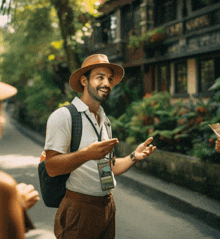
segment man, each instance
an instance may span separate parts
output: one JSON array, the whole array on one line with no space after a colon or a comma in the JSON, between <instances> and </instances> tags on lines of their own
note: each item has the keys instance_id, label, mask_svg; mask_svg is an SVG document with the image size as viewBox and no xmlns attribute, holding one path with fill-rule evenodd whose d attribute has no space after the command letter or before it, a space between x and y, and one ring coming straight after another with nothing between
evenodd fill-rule
<instances>
[{"instance_id":1,"label":"man","mask_svg":"<svg viewBox=\"0 0 220 239\"><path fill-rule=\"evenodd\" d=\"M14 87L2 82L0 82L0 140L3 134L4 130L4 129L5 117L4 119L3 100L4 100L16 94L17 93L17 89Z\"/></svg>"},{"instance_id":2,"label":"man","mask_svg":"<svg viewBox=\"0 0 220 239\"><path fill-rule=\"evenodd\" d=\"M78 151L70 153L71 127L71 117L67 108L60 108L51 114L48 120L45 145L46 157L45 162L48 173L51 177L69 173L71 174L66 183L67 192L58 209L55 220L55 236L60 239L80 238L84 239L89 238L115 238L115 205L111 190L117 184L114 177L125 172L137 162L147 157L157 148L152 145L146 146L152 142L153 138L150 138L138 146L132 154L124 158L116 159L114 164L111 161L109 169L108 166L110 161L104 157L109 154L118 143L118 138L109 139L107 131L104 122L106 118L101 103L107 99L113 87L120 82L124 74L124 69L119 65L109 63L107 56L98 54L86 58L82 65L82 67L72 74L70 78L70 85L73 90L82 94L80 99L76 97L72 102L81 113L82 117L82 137Z\"/></svg>"}]
</instances>

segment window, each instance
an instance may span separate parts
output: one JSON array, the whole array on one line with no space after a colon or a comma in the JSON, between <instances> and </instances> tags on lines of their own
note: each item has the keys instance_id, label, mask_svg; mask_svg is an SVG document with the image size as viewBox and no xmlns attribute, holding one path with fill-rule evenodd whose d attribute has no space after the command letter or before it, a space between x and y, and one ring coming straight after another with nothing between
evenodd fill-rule
<instances>
[{"instance_id":1,"label":"window","mask_svg":"<svg viewBox=\"0 0 220 239\"><path fill-rule=\"evenodd\" d=\"M117 37L117 17L115 13L100 20L100 22L96 24L94 34L96 43L101 43L106 44L114 41Z\"/></svg>"},{"instance_id":2,"label":"window","mask_svg":"<svg viewBox=\"0 0 220 239\"><path fill-rule=\"evenodd\" d=\"M131 34L140 35L141 33L141 24L140 26L141 20L141 14L140 5L142 1L141 0L138 0L134 1L130 4L125 5L121 10L122 17L121 24L121 35L124 40L127 40Z\"/></svg>"},{"instance_id":3,"label":"window","mask_svg":"<svg viewBox=\"0 0 220 239\"><path fill-rule=\"evenodd\" d=\"M108 43L109 35L109 19L107 18L101 22L101 31L102 37L101 35L102 43Z\"/></svg>"},{"instance_id":4,"label":"window","mask_svg":"<svg viewBox=\"0 0 220 239\"><path fill-rule=\"evenodd\" d=\"M136 1L135 3L134 1L134 8L133 6L134 12L134 16L133 27L135 30L135 34L139 36L140 34L141 36L141 13L140 6L141 2L140 1Z\"/></svg>"},{"instance_id":5,"label":"window","mask_svg":"<svg viewBox=\"0 0 220 239\"><path fill-rule=\"evenodd\" d=\"M160 65L162 66L158 66L158 91L168 91L169 93L170 79L170 65Z\"/></svg>"},{"instance_id":6,"label":"window","mask_svg":"<svg viewBox=\"0 0 220 239\"><path fill-rule=\"evenodd\" d=\"M155 9L155 15L156 13L155 19L155 23L156 25L160 25L171 21L176 20L176 16L177 10L176 5L176 1L172 0L156 0Z\"/></svg>"},{"instance_id":7,"label":"window","mask_svg":"<svg viewBox=\"0 0 220 239\"><path fill-rule=\"evenodd\" d=\"M117 37L117 18L116 14L111 14L110 17L110 39L109 39L111 42L115 42L114 41Z\"/></svg>"},{"instance_id":8,"label":"window","mask_svg":"<svg viewBox=\"0 0 220 239\"><path fill-rule=\"evenodd\" d=\"M94 28L94 42L96 47L96 44L98 48L98 45L97 44L107 44L109 40L109 27L110 21L109 23L109 18L105 18L103 19L102 19L98 22L96 24Z\"/></svg>"},{"instance_id":9,"label":"window","mask_svg":"<svg viewBox=\"0 0 220 239\"><path fill-rule=\"evenodd\" d=\"M121 31L121 36L123 39L124 40L128 39L129 33L132 29L133 28L133 24L131 20L132 18L132 13L130 5L125 5L122 9L122 14Z\"/></svg>"},{"instance_id":10,"label":"window","mask_svg":"<svg viewBox=\"0 0 220 239\"><path fill-rule=\"evenodd\" d=\"M199 93L207 93L209 88L214 84L215 80L215 69L214 64L215 66L214 59L204 59L206 60L201 60L199 66L199 83L198 87L199 89Z\"/></svg>"},{"instance_id":11,"label":"window","mask_svg":"<svg viewBox=\"0 0 220 239\"><path fill-rule=\"evenodd\" d=\"M185 62L181 62L183 63L177 63L175 67L175 93L178 94L187 94L187 63Z\"/></svg>"},{"instance_id":12,"label":"window","mask_svg":"<svg viewBox=\"0 0 220 239\"><path fill-rule=\"evenodd\" d=\"M214 4L219 2L219 0L193 0L191 1L192 5L192 10L194 11L210 5Z\"/></svg>"},{"instance_id":13,"label":"window","mask_svg":"<svg viewBox=\"0 0 220 239\"><path fill-rule=\"evenodd\" d=\"M96 47L96 44L98 44L102 43L102 37L101 30L101 26L100 21L99 23L98 21L94 27L94 33L93 31L94 37L94 44Z\"/></svg>"},{"instance_id":14,"label":"window","mask_svg":"<svg viewBox=\"0 0 220 239\"><path fill-rule=\"evenodd\" d=\"M206 1L204 0L193 0L192 3L192 10L194 11L202 8L206 6L207 6Z\"/></svg>"}]
</instances>

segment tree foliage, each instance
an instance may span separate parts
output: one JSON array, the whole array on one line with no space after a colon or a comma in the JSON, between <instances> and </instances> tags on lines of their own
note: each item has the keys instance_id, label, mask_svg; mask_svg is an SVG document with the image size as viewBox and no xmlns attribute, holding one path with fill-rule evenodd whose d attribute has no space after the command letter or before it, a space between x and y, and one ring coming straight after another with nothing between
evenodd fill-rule
<instances>
[{"instance_id":1,"label":"tree foliage","mask_svg":"<svg viewBox=\"0 0 220 239\"><path fill-rule=\"evenodd\" d=\"M12 17L10 23L5 27L0 29L2 36L1 44L3 49L0 60L0 74L1 80L13 85L19 89L16 98L17 107L16 114L21 121L38 121L44 125L47 117L60 103L71 99L74 94L66 90L65 84L69 79L70 73L80 67L81 62L80 49L80 44L83 44L82 38L85 34L89 34L92 17L97 14L95 7L95 1L69 0L16 0L12 1L2 1L1 6L1 14L8 14Z\"/></svg>"}]
</instances>

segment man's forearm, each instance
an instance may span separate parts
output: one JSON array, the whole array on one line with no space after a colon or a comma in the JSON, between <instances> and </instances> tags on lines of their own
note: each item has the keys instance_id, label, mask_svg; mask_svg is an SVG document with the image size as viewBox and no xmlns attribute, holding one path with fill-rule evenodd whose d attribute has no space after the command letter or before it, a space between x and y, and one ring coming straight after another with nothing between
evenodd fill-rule
<instances>
[{"instance_id":1,"label":"man's forearm","mask_svg":"<svg viewBox=\"0 0 220 239\"><path fill-rule=\"evenodd\" d=\"M69 173L73 171L86 162L93 159L94 160L102 159L106 155L111 152L114 147L118 142L118 139L109 139L111 140L107 140L99 142L95 142L89 145L89 146L75 152L66 154L62 154L56 151L50 150L46 150L46 157L45 161L48 174L52 177L56 177L55 176Z\"/></svg>"},{"instance_id":2,"label":"man's forearm","mask_svg":"<svg viewBox=\"0 0 220 239\"><path fill-rule=\"evenodd\" d=\"M115 176L117 176L124 173L130 169L134 164L135 163L131 161L130 155L128 156L127 156L123 158L117 158L115 164L115 166L112 166L112 170Z\"/></svg>"},{"instance_id":3,"label":"man's forearm","mask_svg":"<svg viewBox=\"0 0 220 239\"><path fill-rule=\"evenodd\" d=\"M52 150L46 150L46 157L45 162L48 174L52 177L65 174L70 173L89 160L91 159L86 151L86 149L81 149L81 150L71 153L66 154L62 154Z\"/></svg>"}]
</instances>

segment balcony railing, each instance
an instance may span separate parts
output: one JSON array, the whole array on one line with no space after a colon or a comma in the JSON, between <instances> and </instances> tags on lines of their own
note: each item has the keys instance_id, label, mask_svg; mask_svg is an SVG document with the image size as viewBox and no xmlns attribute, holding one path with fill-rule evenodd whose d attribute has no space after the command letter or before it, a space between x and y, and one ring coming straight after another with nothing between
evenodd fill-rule
<instances>
[{"instance_id":1,"label":"balcony railing","mask_svg":"<svg viewBox=\"0 0 220 239\"><path fill-rule=\"evenodd\" d=\"M110 60L124 60L124 43L122 42L118 42L116 43L100 44L96 44L94 48L90 50L89 49L89 54L106 54Z\"/></svg>"},{"instance_id":2,"label":"balcony railing","mask_svg":"<svg viewBox=\"0 0 220 239\"><path fill-rule=\"evenodd\" d=\"M199 30L206 28L214 27L214 26L219 24L220 22L220 4L216 4L212 6L203 10L200 10L180 20L174 21L171 22L163 25L165 27L166 31L167 37L170 38L177 36L188 34L190 33L195 34L196 31Z\"/></svg>"},{"instance_id":3,"label":"balcony railing","mask_svg":"<svg viewBox=\"0 0 220 239\"><path fill-rule=\"evenodd\" d=\"M129 62L134 62L140 59L144 58L146 60L151 57L151 61L158 56L163 56L164 59L169 58L173 58L186 56L192 54L202 53L207 51L220 49L220 2L212 6L196 11L185 17L179 20L173 21L162 25L165 30L165 39L162 44L155 49L151 49L152 53L147 55L143 53L143 49L131 49L127 47L127 43L122 42L101 44L95 43L95 45L90 43L85 50L86 54L100 53L107 54L111 60L116 60L124 61L125 64L129 64ZM161 51L158 53L159 49ZM149 48L148 51L149 54Z\"/></svg>"},{"instance_id":4,"label":"balcony railing","mask_svg":"<svg viewBox=\"0 0 220 239\"><path fill-rule=\"evenodd\" d=\"M167 52L166 56L170 57L175 56L181 56L208 51L212 48L213 50L220 49L220 4L216 4L208 8L196 12L186 17L181 20L170 23L163 25L165 29L166 33L166 41L164 42L167 46Z\"/></svg>"}]
</instances>

